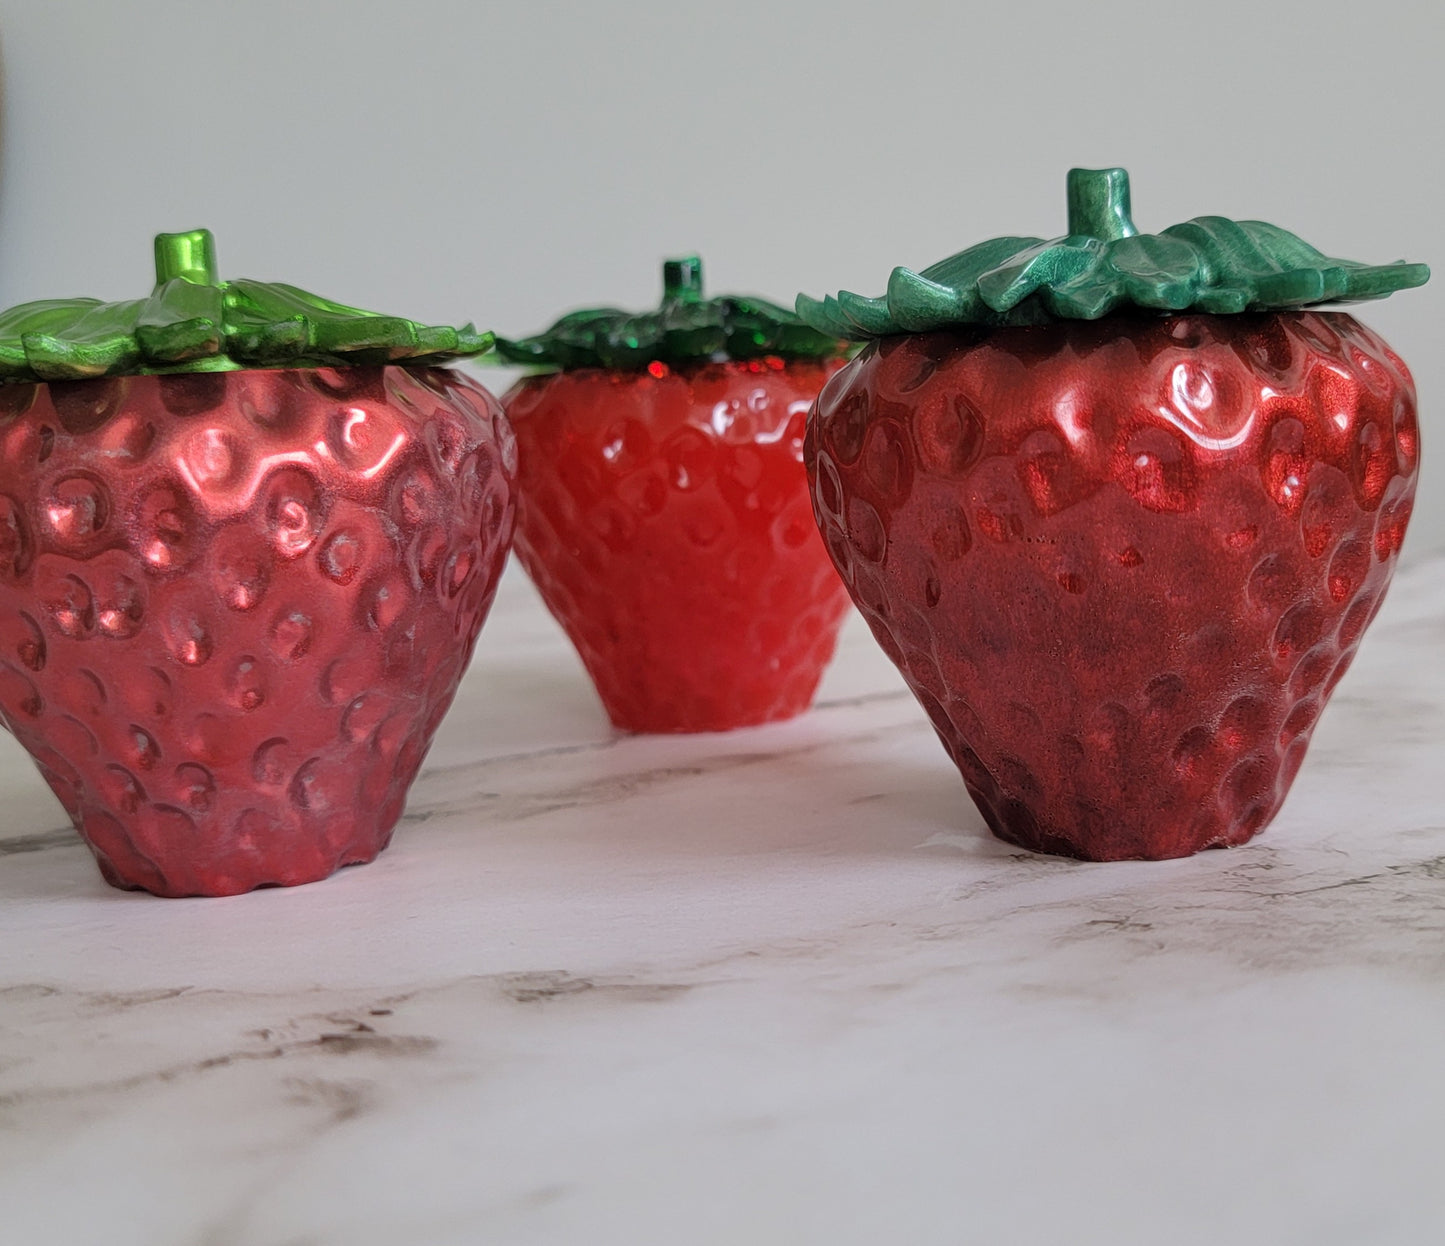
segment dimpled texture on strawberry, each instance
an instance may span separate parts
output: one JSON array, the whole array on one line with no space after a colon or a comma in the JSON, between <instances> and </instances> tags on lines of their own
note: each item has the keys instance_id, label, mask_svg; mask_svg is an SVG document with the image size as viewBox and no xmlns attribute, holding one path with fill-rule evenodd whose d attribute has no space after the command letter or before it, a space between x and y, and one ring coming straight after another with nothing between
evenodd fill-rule
<instances>
[{"instance_id":1,"label":"dimpled texture on strawberry","mask_svg":"<svg viewBox=\"0 0 1445 1246\"><path fill-rule=\"evenodd\" d=\"M386 845L429 744L454 695L495 591L513 525L514 444L497 400L456 372L377 367L122 377L0 389L0 711L93 849L107 881L168 896L233 894L268 884L292 885L323 878L342 865L370 860Z\"/></svg>"},{"instance_id":2,"label":"dimpled texture on strawberry","mask_svg":"<svg viewBox=\"0 0 1445 1246\"><path fill-rule=\"evenodd\" d=\"M831 554L876 637L907 678L994 834L1031 849L1100 860L1175 857L1248 840L1275 815L1302 761L1314 725L1386 592L1409 518L1420 453L1413 386L1406 366L1377 335L1342 313L1285 312L1265 315L1122 316L989 332L941 332L881 339L827 386L809 428L808 451L815 510Z\"/></svg>"},{"instance_id":3,"label":"dimpled texture on strawberry","mask_svg":"<svg viewBox=\"0 0 1445 1246\"><path fill-rule=\"evenodd\" d=\"M518 554L544 599L574 643L615 726L635 732L715 731L786 718L806 710L830 657L848 600L813 524L802 454L806 412L836 364L771 359L635 372L586 368L523 380L503 399L519 440Z\"/></svg>"}]
</instances>

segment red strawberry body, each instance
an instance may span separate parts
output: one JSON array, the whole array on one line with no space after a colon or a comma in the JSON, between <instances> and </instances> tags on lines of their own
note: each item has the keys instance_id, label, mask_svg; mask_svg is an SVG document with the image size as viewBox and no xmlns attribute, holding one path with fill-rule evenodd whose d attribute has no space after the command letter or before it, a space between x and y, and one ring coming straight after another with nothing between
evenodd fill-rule
<instances>
[{"instance_id":1,"label":"red strawberry body","mask_svg":"<svg viewBox=\"0 0 1445 1246\"><path fill-rule=\"evenodd\" d=\"M520 446L517 551L546 602L576 645L615 726L638 732L716 731L790 717L808 707L832 651L848 600L812 523L802 452L806 412L837 362L764 360L707 363L677 371L658 363L643 371L581 368L522 381L503 398Z\"/></svg>"},{"instance_id":2,"label":"red strawberry body","mask_svg":"<svg viewBox=\"0 0 1445 1246\"><path fill-rule=\"evenodd\" d=\"M1379 337L1343 313L1284 312L1260 315L1121 315L1014 329L945 331L882 338L827 385L809 427L808 456L816 515L838 569L878 638L923 704L992 831L1025 847L1094 859L1167 858L1248 840L1275 815L1304 756L1313 726L1381 601L1402 542L1417 476L1418 437L1413 386L1404 364Z\"/></svg>"},{"instance_id":3,"label":"red strawberry body","mask_svg":"<svg viewBox=\"0 0 1445 1246\"><path fill-rule=\"evenodd\" d=\"M216 895L317 880L345 864L370 860L386 845L430 741L456 690L495 590L512 529L514 447L498 402L450 370L370 367L131 376L0 388L0 710L90 844L108 881L165 895Z\"/></svg>"}]
</instances>

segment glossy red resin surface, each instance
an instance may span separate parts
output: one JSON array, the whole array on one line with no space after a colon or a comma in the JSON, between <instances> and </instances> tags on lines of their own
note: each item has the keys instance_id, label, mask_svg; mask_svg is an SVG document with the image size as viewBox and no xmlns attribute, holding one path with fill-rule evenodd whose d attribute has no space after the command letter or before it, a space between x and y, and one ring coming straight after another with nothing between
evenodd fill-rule
<instances>
[{"instance_id":1,"label":"glossy red resin surface","mask_svg":"<svg viewBox=\"0 0 1445 1246\"><path fill-rule=\"evenodd\" d=\"M546 602L576 646L615 726L637 732L717 731L794 716L809 706L849 602L813 524L802 457L806 412L835 364L772 361L713 363L682 374L654 364L652 373L583 369L522 381L504 398L519 444L518 553Z\"/></svg>"},{"instance_id":2,"label":"glossy red resin surface","mask_svg":"<svg viewBox=\"0 0 1445 1246\"><path fill-rule=\"evenodd\" d=\"M171 896L232 894L266 884L299 885L374 856L386 845L430 741L454 694L495 591L513 527L514 444L497 400L456 372L388 367L130 377L0 389L0 710L92 847L109 882Z\"/></svg>"},{"instance_id":3,"label":"glossy red resin surface","mask_svg":"<svg viewBox=\"0 0 1445 1246\"><path fill-rule=\"evenodd\" d=\"M1301 763L1315 722L1384 596L1409 519L1419 452L1414 390L1406 367L1380 338L1343 313L1284 313L1258 316L1119 317L970 335L943 333L883 339L837 376L821 395L807 442L816 513L838 568L878 639L913 687L993 832L1028 848L1101 860L1174 857L1247 840L1272 819Z\"/></svg>"}]
</instances>

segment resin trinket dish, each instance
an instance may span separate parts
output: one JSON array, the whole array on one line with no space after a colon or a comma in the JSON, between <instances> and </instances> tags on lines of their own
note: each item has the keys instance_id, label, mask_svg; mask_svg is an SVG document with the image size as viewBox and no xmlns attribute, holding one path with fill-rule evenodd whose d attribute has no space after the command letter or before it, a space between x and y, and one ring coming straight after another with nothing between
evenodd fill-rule
<instances>
[{"instance_id":1,"label":"resin trinket dish","mask_svg":"<svg viewBox=\"0 0 1445 1246\"><path fill-rule=\"evenodd\" d=\"M1273 818L1303 760L1313 727L1385 595L1409 520L1420 458L1415 393L1407 367L1382 339L1333 304L1381 297L1429 278L1423 264L1368 265L1328 258L1277 226L1205 216L1148 236L1133 227L1125 171L1074 169L1068 176L1069 234L1053 241L1011 236L977 245L919 273L897 268L883 297L798 298L800 316L820 331L868 343L824 388L809 424L807 455L816 519L849 592L925 709L991 830L1027 848L1099 860L1176 857L1248 840Z\"/></svg>"},{"instance_id":2,"label":"resin trinket dish","mask_svg":"<svg viewBox=\"0 0 1445 1246\"><path fill-rule=\"evenodd\" d=\"M30 753L113 884L169 896L218 895L319 880L343 865L370 860L386 845L432 737L453 697L494 594L513 530L514 443L497 399L444 363L489 349L491 336L367 313L282 285L217 279L212 236L206 230L157 237L155 292L127 303L53 299L0 314L0 687L0 717Z\"/></svg>"},{"instance_id":3,"label":"resin trinket dish","mask_svg":"<svg viewBox=\"0 0 1445 1246\"><path fill-rule=\"evenodd\" d=\"M573 641L615 726L633 732L718 731L791 717L807 709L831 654L848 601L812 523L802 451L806 412L844 353L838 337L810 329L792 313L758 298L704 297L700 263L691 257L664 264L664 296L657 310L636 314L608 308L571 313L536 338L498 341L500 358L552 371L523 379L503 397L520 445L517 552L548 607Z\"/></svg>"}]
</instances>

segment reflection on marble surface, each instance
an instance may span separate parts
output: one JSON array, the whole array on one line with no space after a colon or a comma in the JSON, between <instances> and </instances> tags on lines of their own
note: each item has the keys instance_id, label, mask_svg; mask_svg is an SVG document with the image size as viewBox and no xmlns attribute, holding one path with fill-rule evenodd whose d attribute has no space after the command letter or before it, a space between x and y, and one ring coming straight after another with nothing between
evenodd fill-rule
<instances>
[{"instance_id":1,"label":"reflection on marble surface","mask_svg":"<svg viewBox=\"0 0 1445 1246\"><path fill-rule=\"evenodd\" d=\"M1445 797L1438 775L1445 728L1445 563L1407 566L1326 716L1294 792L1274 826L1252 845L1182 861L1098 866L1026 855L989 838L919 709L854 619L816 711L793 723L715 737L614 738L580 668L524 581L510 572L457 707L444 727L393 847L376 863L314 886L216 901L165 901L107 889L38 778L7 740L0 777L0 1197L13 1241L77 1246L446 1246L478 1243L1218 1243L1420 1243L1438 1234L1445 1085L1437 1050L1445 1018Z\"/></svg>"}]
</instances>

